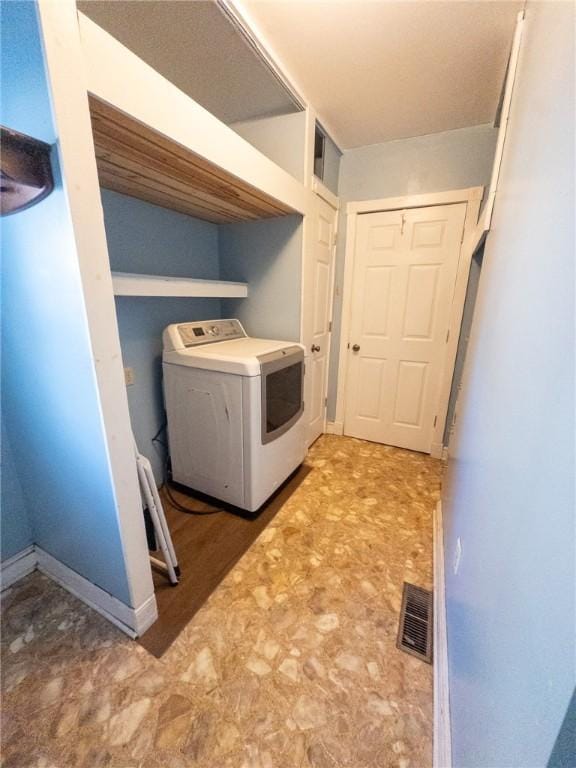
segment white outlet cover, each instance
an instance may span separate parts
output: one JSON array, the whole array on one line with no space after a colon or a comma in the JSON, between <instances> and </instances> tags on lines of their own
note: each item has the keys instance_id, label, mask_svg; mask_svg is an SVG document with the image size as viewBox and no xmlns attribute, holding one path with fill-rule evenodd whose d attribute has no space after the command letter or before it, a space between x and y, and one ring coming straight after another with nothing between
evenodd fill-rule
<instances>
[{"instance_id":1,"label":"white outlet cover","mask_svg":"<svg viewBox=\"0 0 576 768\"><path fill-rule=\"evenodd\" d=\"M462 553L462 547L460 537L457 538L454 556L453 565L453 569L454 575L457 575L460 565Z\"/></svg>"}]
</instances>

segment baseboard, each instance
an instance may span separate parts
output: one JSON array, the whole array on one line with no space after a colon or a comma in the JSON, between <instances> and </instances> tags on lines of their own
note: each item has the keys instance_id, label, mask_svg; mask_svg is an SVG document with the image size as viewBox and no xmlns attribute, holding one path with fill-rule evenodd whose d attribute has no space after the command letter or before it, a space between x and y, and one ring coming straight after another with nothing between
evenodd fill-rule
<instances>
[{"instance_id":1,"label":"baseboard","mask_svg":"<svg viewBox=\"0 0 576 768\"><path fill-rule=\"evenodd\" d=\"M344 433L344 426L342 422L326 422L326 434L329 434L342 436Z\"/></svg>"},{"instance_id":2,"label":"baseboard","mask_svg":"<svg viewBox=\"0 0 576 768\"><path fill-rule=\"evenodd\" d=\"M451 731L449 695L448 659L446 617L442 509L441 500L437 505L434 517L434 668L434 741L433 768L451 768L452 764L451 755Z\"/></svg>"},{"instance_id":3,"label":"baseboard","mask_svg":"<svg viewBox=\"0 0 576 768\"><path fill-rule=\"evenodd\" d=\"M442 457L444 447L442 443L432 443L430 450L430 455L434 458L441 459Z\"/></svg>"},{"instance_id":4,"label":"baseboard","mask_svg":"<svg viewBox=\"0 0 576 768\"><path fill-rule=\"evenodd\" d=\"M158 618L158 610L154 592L143 604L136 609L134 609L134 616L135 620L134 625L134 630L137 637L141 636Z\"/></svg>"},{"instance_id":5,"label":"baseboard","mask_svg":"<svg viewBox=\"0 0 576 768\"><path fill-rule=\"evenodd\" d=\"M34 545L30 545L13 556L2 562L1 567L0 586L2 591L8 588L25 576L34 571L37 566L37 556Z\"/></svg>"},{"instance_id":6,"label":"baseboard","mask_svg":"<svg viewBox=\"0 0 576 768\"><path fill-rule=\"evenodd\" d=\"M131 637L135 638L143 634L154 622L158 616L156 600L154 593L140 606L135 609L130 607L70 568L36 545L32 545L1 563L1 589L5 590L25 576L37 569L103 616Z\"/></svg>"}]
</instances>

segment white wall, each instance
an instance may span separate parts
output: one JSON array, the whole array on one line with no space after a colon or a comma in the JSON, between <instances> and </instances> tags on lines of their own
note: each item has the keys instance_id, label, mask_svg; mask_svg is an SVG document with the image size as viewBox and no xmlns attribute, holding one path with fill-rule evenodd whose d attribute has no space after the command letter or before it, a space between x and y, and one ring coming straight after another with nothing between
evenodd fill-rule
<instances>
[{"instance_id":1,"label":"white wall","mask_svg":"<svg viewBox=\"0 0 576 768\"><path fill-rule=\"evenodd\" d=\"M307 115L305 111L283 115L259 118L230 124L229 127L278 165L304 184L308 181L305 177L306 159ZM330 137L325 135L324 175L323 184L336 195L338 191L339 170L342 153Z\"/></svg>"},{"instance_id":2,"label":"white wall","mask_svg":"<svg viewBox=\"0 0 576 768\"><path fill-rule=\"evenodd\" d=\"M306 124L306 112L302 111L291 114L260 118L230 124L229 127L245 139L256 148L299 181L304 183Z\"/></svg>"},{"instance_id":3,"label":"white wall","mask_svg":"<svg viewBox=\"0 0 576 768\"><path fill-rule=\"evenodd\" d=\"M341 200L341 209L336 260L335 294L328 395L328 419L332 420L335 414L340 336L346 231L345 202L436 192L478 186L488 186L490 179L498 130L487 124L475 127L363 147L345 151L341 159L338 194Z\"/></svg>"},{"instance_id":4,"label":"white wall","mask_svg":"<svg viewBox=\"0 0 576 768\"><path fill-rule=\"evenodd\" d=\"M463 391L443 502L453 763L455 768L531 768L574 764L574 742L570 754L549 759L576 682L575 546L574 445L575 436L574 323L575 198L574 187L574 7L573 3L529 2L493 223L487 240L474 321L463 381ZM461 538L462 556L457 576L452 569L457 538Z\"/></svg>"}]
</instances>

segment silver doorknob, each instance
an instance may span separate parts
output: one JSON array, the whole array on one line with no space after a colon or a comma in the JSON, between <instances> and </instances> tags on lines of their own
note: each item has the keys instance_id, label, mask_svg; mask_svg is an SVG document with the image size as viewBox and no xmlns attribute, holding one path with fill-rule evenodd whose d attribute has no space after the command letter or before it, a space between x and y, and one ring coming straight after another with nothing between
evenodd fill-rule
<instances>
[{"instance_id":1,"label":"silver doorknob","mask_svg":"<svg viewBox=\"0 0 576 768\"><path fill-rule=\"evenodd\" d=\"M312 352L317 352L321 351L321 347L318 345L312 344L311 349Z\"/></svg>"},{"instance_id":2,"label":"silver doorknob","mask_svg":"<svg viewBox=\"0 0 576 768\"><path fill-rule=\"evenodd\" d=\"M354 344L352 347L352 349L355 353L356 352L360 351L360 346L358 344Z\"/></svg>"}]
</instances>

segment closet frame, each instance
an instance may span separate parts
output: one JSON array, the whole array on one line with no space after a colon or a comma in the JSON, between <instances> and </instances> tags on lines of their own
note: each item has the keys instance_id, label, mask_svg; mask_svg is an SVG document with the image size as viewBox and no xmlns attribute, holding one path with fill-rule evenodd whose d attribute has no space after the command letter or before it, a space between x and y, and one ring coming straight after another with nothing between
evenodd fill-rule
<instances>
[{"instance_id":1,"label":"closet frame","mask_svg":"<svg viewBox=\"0 0 576 768\"><path fill-rule=\"evenodd\" d=\"M119 530L130 594L127 618L124 603L117 601L123 629L133 636L142 634L158 617L145 533L115 306L115 292L133 291L132 295L173 295L172 290L191 295L222 297L246 295L247 286L223 281L199 281L192 275L176 284L162 276L123 275L113 278L108 253L101 196L101 186L216 223L246 221L297 214L307 218L312 191L283 170L77 10L74 0L38 0L37 7L53 116L58 141L55 147L74 237L111 478L114 486ZM114 610L92 598L90 604L114 622ZM138 289L136 281L147 285Z\"/></svg>"}]
</instances>

